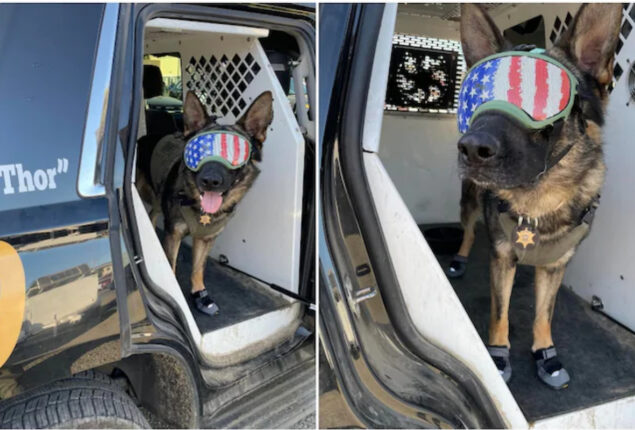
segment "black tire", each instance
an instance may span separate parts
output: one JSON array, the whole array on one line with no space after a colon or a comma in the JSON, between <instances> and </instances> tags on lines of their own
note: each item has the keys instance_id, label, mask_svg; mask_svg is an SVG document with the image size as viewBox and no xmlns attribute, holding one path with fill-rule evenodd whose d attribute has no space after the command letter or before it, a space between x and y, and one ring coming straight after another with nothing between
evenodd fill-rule
<instances>
[{"instance_id":1,"label":"black tire","mask_svg":"<svg viewBox=\"0 0 635 430\"><path fill-rule=\"evenodd\" d=\"M16 396L0 403L0 428L150 428L148 423L130 396L108 376L88 370L74 376Z\"/></svg>"}]
</instances>

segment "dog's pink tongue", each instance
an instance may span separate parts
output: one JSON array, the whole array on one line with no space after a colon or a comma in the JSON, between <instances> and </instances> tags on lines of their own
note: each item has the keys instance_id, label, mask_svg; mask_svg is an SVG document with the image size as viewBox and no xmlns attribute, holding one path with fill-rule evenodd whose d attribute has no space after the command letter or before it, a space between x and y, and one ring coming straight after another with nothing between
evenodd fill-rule
<instances>
[{"instance_id":1,"label":"dog's pink tongue","mask_svg":"<svg viewBox=\"0 0 635 430\"><path fill-rule=\"evenodd\" d=\"M201 205L203 209L206 213L210 213L212 214L218 211L222 204L222 195L219 193L211 191L205 191L201 196Z\"/></svg>"}]
</instances>

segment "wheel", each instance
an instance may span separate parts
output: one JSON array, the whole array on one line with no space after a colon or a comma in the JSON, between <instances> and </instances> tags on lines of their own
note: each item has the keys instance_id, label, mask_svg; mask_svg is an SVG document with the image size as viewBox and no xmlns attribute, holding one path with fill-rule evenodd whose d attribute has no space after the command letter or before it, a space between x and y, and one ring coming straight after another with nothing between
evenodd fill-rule
<instances>
[{"instance_id":1,"label":"wheel","mask_svg":"<svg viewBox=\"0 0 635 430\"><path fill-rule=\"evenodd\" d=\"M130 396L108 376L93 371L89 371L16 396L0 403L0 428L104 428L150 428L148 423Z\"/></svg>"}]
</instances>

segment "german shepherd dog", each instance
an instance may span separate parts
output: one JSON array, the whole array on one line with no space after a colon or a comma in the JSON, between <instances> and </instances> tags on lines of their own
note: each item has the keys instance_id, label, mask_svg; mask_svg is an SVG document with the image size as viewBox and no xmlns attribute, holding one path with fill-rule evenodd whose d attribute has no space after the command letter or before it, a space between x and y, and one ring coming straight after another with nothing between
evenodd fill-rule
<instances>
[{"instance_id":1,"label":"german shepherd dog","mask_svg":"<svg viewBox=\"0 0 635 430\"><path fill-rule=\"evenodd\" d=\"M235 212L236 206L250 189L260 172L255 162L261 161L263 144L266 138L267 129L273 120L273 101L271 92L264 92L254 100L243 116L233 126L222 126L216 123L216 118L210 117L194 92L190 91L186 96L183 112L185 130L164 137L155 145L139 145L137 186L143 199L152 206L150 216L154 226L159 214L163 213L165 232L163 243L164 250L174 272L181 241L187 234L193 237L191 285L191 293L198 310L209 315L215 314L219 309L207 293L203 278L205 262L214 240L222 231ZM251 155L248 161L238 169L231 169L222 163L214 160L207 161L196 171L189 169L184 160L184 150L189 139L198 134L217 131L235 132L250 139Z\"/></svg>"},{"instance_id":2,"label":"german shepherd dog","mask_svg":"<svg viewBox=\"0 0 635 430\"><path fill-rule=\"evenodd\" d=\"M605 173L603 154L602 129L608 96L607 87L612 81L614 56L621 19L621 4L583 4L570 26L554 45L543 53L566 67L578 80L577 98L569 115L544 129L534 130L523 127L519 122L501 112L488 110L473 118L468 130L458 141L458 161L462 179L461 220L465 232L463 242L448 274L462 272L474 240L474 225L482 212L490 243L490 258L491 310L488 349L499 371L507 382L511 376L508 312L517 263L535 265L535 311L532 352L536 361L539 378L551 387L557 389L566 387L570 378L557 357L551 332L551 324L556 296L564 276L565 268L589 230L591 218L597 204ZM462 47L468 67L488 56L512 49L485 10L477 4L463 4L460 23ZM526 237L510 235L506 222L510 227L528 225ZM535 247L529 259L512 237Z\"/></svg>"}]
</instances>

